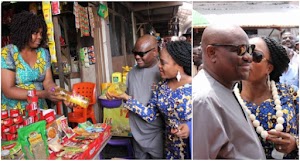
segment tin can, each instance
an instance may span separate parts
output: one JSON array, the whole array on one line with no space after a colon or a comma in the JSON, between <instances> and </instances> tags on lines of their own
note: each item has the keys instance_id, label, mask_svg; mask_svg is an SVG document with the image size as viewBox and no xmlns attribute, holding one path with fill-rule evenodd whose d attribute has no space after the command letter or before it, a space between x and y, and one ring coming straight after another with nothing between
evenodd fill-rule
<instances>
[{"instance_id":1,"label":"tin can","mask_svg":"<svg viewBox=\"0 0 300 161\"><path fill-rule=\"evenodd\" d=\"M17 133L17 129L16 125L13 125L9 127L9 132L13 134L16 133Z\"/></svg>"},{"instance_id":2,"label":"tin can","mask_svg":"<svg viewBox=\"0 0 300 161\"><path fill-rule=\"evenodd\" d=\"M27 96L27 99L28 103L36 102L37 104L38 100L38 96Z\"/></svg>"},{"instance_id":3,"label":"tin can","mask_svg":"<svg viewBox=\"0 0 300 161\"><path fill-rule=\"evenodd\" d=\"M37 115L35 116L34 117L34 122L38 122L39 120L39 116Z\"/></svg>"},{"instance_id":4,"label":"tin can","mask_svg":"<svg viewBox=\"0 0 300 161\"><path fill-rule=\"evenodd\" d=\"M28 90L28 95L29 97L33 97L36 96L36 89L31 89L33 90Z\"/></svg>"},{"instance_id":5,"label":"tin can","mask_svg":"<svg viewBox=\"0 0 300 161\"><path fill-rule=\"evenodd\" d=\"M4 133L8 133L9 131L9 127L7 126L3 126L5 125L1 126L1 133L3 134Z\"/></svg>"},{"instance_id":6,"label":"tin can","mask_svg":"<svg viewBox=\"0 0 300 161\"><path fill-rule=\"evenodd\" d=\"M28 111L35 110L33 105L34 104L30 103L26 105L26 110Z\"/></svg>"},{"instance_id":7,"label":"tin can","mask_svg":"<svg viewBox=\"0 0 300 161\"><path fill-rule=\"evenodd\" d=\"M7 141L15 140L16 138L16 134L13 134L7 133L6 137L7 135Z\"/></svg>"},{"instance_id":8,"label":"tin can","mask_svg":"<svg viewBox=\"0 0 300 161\"><path fill-rule=\"evenodd\" d=\"M2 133L1 135L1 139L2 141L6 141L7 139L7 133Z\"/></svg>"},{"instance_id":9,"label":"tin can","mask_svg":"<svg viewBox=\"0 0 300 161\"><path fill-rule=\"evenodd\" d=\"M10 109L10 117L18 117L20 114L19 109Z\"/></svg>"},{"instance_id":10,"label":"tin can","mask_svg":"<svg viewBox=\"0 0 300 161\"><path fill-rule=\"evenodd\" d=\"M17 129L19 129L23 127L24 127L23 122L17 125Z\"/></svg>"},{"instance_id":11,"label":"tin can","mask_svg":"<svg viewBox=\"0 0 300 161\"><path fill-rule=\"evenodd\" d=\"M33 123L34 119L34 118L27 117L23 117L23 121L24 119L23 124L25 126L26 126L32 123Z\"/></svg>"},{"instance_id":12,"label":"tin can","mask_svg":"<svg viewBox=\"0 0 300 161\"><path fill-rule=\"evenodd\" d=\"M19 124L23 122L23 117L21 116L17 116L19 117L13 118L13 122L16 124Z\"/></svg>"},{"instance_id":13,"label":"tin can","mask_svg":"<svg viewBox=\"0 0 300 161\"><path fill-rule=\"evenodd\" d=\"M29 111L28 112L28 116L36 116L37 110L31 110Z\"/></svg>"},{"instance_id":14,"label":"tin can","mask_svg":"<svg viewBox=\"0 0 300 161\"><path fill-rule=\"evenodd\" d=\"M4 109L6 110L2 109L1 112L1 119L5 119L8 118L8 110Z\"/></svg>"},{"instance_id":15,"label":"tin can","mask_svg":"<svg viewBox=\"0 0 300 161\"><path fill-rule=\"evenodd\" d=\"M12 118L8 118L3 120L3 125L7 126L11 126L13 123L13 119Z\"/></svg>"},{"instance_id":16,"label":"tin can","mask_svg":"<svg viewBox=\"0 0 300 161\"><path fill-rule=\"evenodd\" d=\"M30 116L28 117L29 123L30 124L31 124L35 122L34 116Z\"/></svg>"}]
</instances>

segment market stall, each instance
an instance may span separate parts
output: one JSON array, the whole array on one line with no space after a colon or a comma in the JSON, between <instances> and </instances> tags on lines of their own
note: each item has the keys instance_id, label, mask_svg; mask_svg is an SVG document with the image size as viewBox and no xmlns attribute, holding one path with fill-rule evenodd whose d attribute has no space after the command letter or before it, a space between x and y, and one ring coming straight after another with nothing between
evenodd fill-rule
<instances>
[{"instance_id":1,"label":"market stall","mask_svg":"<svg viewBox=\"0 0 300 161\"><path fill-rule=\"evenodd\" d=\"M65 116L56 115L55 110L51 109L44 110L39 108L38 103L38 97L36 94L36 90L28 90L27 103L25 110L12 108L13 109L1 109L1 152L3 159L44 159L42 160L51 159L87 159L98 158L99 154L111 137L110 130L111 132L111 126L105 123L95 123L93 124L88 121L78 123L76 127L74 128L69 127L68 120ZM83 108L87 108L89 104L89 100L81 95L72 96L74 95L68 95L66 90L59 88L53 90L55 91L59 91L61 97L65 97L69 101L81 106Z\"/></svg>"},{"instance_id":2,"label":"market stall","mask_svg":"<svg viewBox=\"0 0 300 161\"><path fill-rule=\"evenodd\" d=\"M28 93L28 104L26 107L26 111L15 109L5 110L1 110L1 151L2 159L15 159L19 160L26 159L34 160L61 159L99 159L99 154L111 137L110 131L111 127L105 123L99 123L93 124L88 121L87 122L79 123L77 127L72 128L68 126L68 119L65 117L56 115L54 110L50 109L46 110L42 110L38 107L37 102L38 99L33 90Z\"/></svg>"}]
</instances>

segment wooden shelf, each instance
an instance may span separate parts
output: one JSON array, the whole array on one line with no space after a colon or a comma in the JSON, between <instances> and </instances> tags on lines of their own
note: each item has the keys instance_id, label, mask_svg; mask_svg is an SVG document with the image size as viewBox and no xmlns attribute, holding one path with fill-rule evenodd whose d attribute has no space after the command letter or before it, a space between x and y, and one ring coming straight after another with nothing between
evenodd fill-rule
<instances>
[{"instance_id":1,"label":"wooden shelf","mask_svg":"<svg viewBox=\"0 0 300 161\"><path fill-rule=\"evenodd\" d=\"M60 46L64 48L68 47L68 44L64 44L66 45L62 45Z\"/></svg>"},{"instance_id":2,"label":"wooden shelf","mask_svg":"<svg viewBox=\"0 0 300 161\"><path fill-rule=\"evenodd\" d=\"M64 75L65 77L69 79L80 78L82 78L80 76L80 72L71 72L73 73L65 74ZM59 79L59 75L55 74L53 75L54 79Z\"/></svg>"}]
</instances>

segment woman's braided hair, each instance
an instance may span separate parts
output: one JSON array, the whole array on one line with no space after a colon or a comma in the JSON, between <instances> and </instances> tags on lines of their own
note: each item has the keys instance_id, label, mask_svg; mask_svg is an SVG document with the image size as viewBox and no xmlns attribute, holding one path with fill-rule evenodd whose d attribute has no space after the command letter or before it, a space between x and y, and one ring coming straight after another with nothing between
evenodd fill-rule
<instances>
[{"instance_id":1,"label":"woman's braided hair","mask_svg":"<svg viewBox=\"0 0 300 161\"><path fill-rule=\"evenodd\" d=\"M270 79L276 81L274 82L279 82L279 78L286 69L288 68L290 60L284 47L273 39L268 37L262 37L262 38L265 42L266 43L270 53L270 56L272 64L274 67L273 71L270 74Z\"/></svg>"},{"instance_id":2,"label":"woman's braided hair","mask_svg":"<svg viewBox=\"0 0 300 161\"><path fill-rule=\"evenodd\" d=\"M191 76L191 44L185 41L173 41L175 42L170 42L166 44L166 48L168 52L177 64L183 67L185 73Z\"/></svg>"},{"instance_id":3,"label":"woman's braided hair","mask_svg":"<svg viewBox=\"0 0 300 161\"><path fill-rule=\"evenodd\" d=\"M32 34L38 32L39 29L42 29L42 39L40 44L39 47L41 47L45 45L47 41L47 29L46 24L43 18L44 17L39 16L27 11L24 11L20 13L13 16L10 28L11 38L12 44L16 45L20 51L21 50L22 50L32 38Z\"/></svg>"}]
</instances>

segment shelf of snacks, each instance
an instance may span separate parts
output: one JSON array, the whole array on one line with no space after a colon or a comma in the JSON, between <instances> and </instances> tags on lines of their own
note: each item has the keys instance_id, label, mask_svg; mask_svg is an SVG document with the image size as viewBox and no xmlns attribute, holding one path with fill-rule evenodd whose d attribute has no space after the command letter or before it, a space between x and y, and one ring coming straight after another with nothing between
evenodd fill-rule
<instances>
[{"instance_id":1,"label":"shelf of snacks","mask_svg":"<svg viewBox=\"0 0 300 161\"><path fill-rule=\"evenodd\" d=\"M92 159L96 157L107 143L111 136L111 127L105 123L101 123L93 124L89 122L80 123L77 127L73 129L69 127L67 118L63 116L56 118L55 110L51 109L45 110L39 109L37 102L38 98L35 94L35 90L31 90L28 95L28 104L24 111L17 109L1 110L1 152L5 152L9 151L9 155L6 154L5 159L13 160L21 160L25 159L36 160L61 159Z\"/></svg>"}]
</instances>

